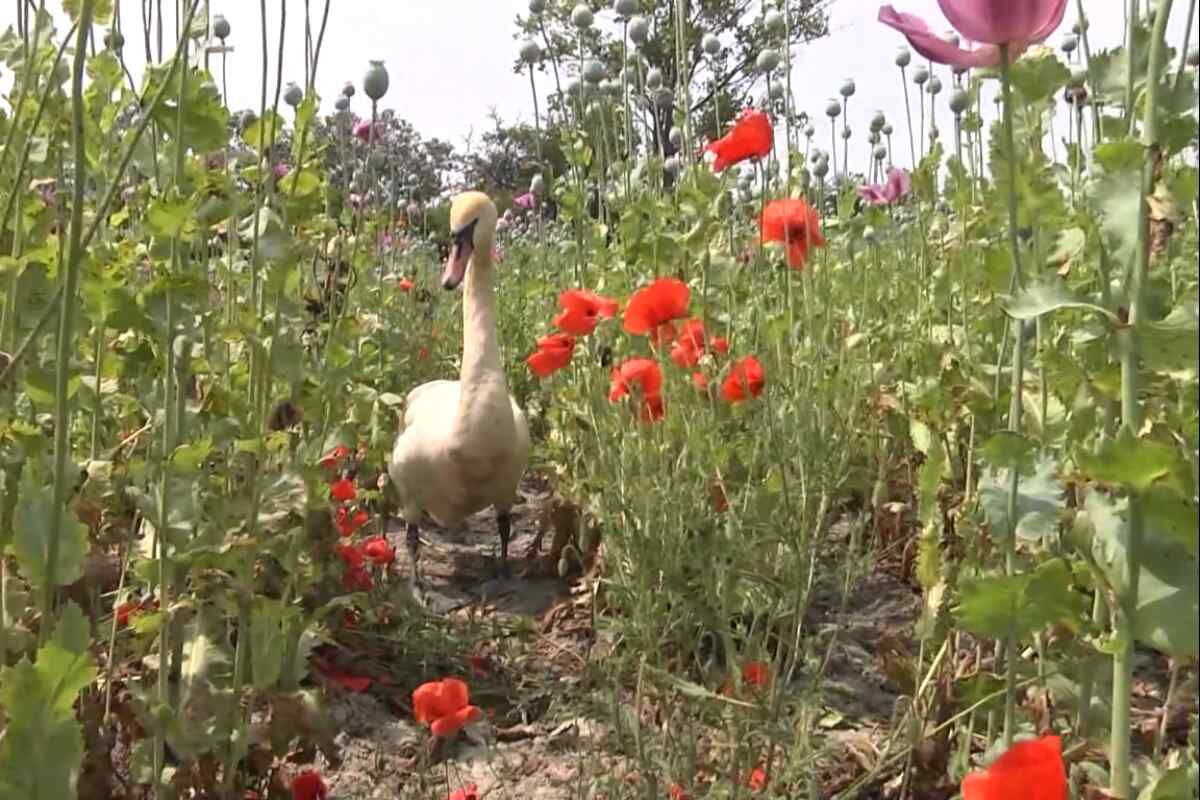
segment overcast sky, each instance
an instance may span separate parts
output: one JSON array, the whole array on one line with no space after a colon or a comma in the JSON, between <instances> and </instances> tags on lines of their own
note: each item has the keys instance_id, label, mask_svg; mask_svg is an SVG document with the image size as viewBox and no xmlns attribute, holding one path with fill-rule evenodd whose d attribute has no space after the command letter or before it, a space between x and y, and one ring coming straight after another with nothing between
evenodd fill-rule
<instances>
[{"instance_id":1,"label":"overcast sky","mask_svg":"<svg viewBox=\"0 0 1200 800\"><path fill-rule=\"evenodd\" d=\"M360 86L352 107L360 114L369 114L369 102L361 92L361 78L370 59L384 60L391 76L391 88L381 104L395 109L425 136L436 136L460 145L471 129L482 130L493 107L505 120L531 120L533 111L527 76L513 74L515 16L526 11L527 0L333 0L318 71L317 90L329 110L342 84L349 79ZM818 143L829 148L829 125L822 112L828 98L835 97L843 78L854 76L858 90L850 102L851 163L865 159L867 121L875 109L882 109L900 134L904 131L904 108L899 73L892 60L903 37L876 21L879 3L874 0L833 0L829 36L793 50L793 82L797 107L818 117ZM213 14L224 14L233 28L228 42L236 51L228 56L229 104L234 109L259 106L262 23L258 3L251 0L210 0ZM1092 20L1092 49L1119 45L1124 17L1120 0L1083 0ZM289 0L284 55L284 79L303 83L304 2ZM128 41L125 54L135 75L139 73L143 48L140 42L142 0L119 0ZM924 16L936 32L949 28L935 0L892 0L898 9ZM270 79L273 92L280 0L268 0L267 25L272 67ZM1188 2L1177 0L1170 24L1169 44L1180 46ZM1048 42L1056 47L1075 20L1075 2L1070 2L1064 25ZM907 135L895 139L896 161L907 164ZM944 136L950 135L950 116L944 105L938 112ZM4 1L0 28L11 24L12 4ZM315 29L323 0L309 0ZM546 92L552 83L540 74L539 91ZM944 84L950 84L948 69L938 68ZM1196 43L1195 21L1189 42ZM943 104L948 100L948 89L940 96ZM219 64L211 63L219 81Z\"/></svg>"}]
</instances>

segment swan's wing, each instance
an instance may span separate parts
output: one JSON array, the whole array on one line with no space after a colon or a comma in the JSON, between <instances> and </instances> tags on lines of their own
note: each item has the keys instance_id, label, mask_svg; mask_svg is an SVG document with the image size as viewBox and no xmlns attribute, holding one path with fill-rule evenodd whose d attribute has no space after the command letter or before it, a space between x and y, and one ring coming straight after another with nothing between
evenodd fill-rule
<instances>
[{"instance_id":1,"label":"swan's wing","mask_svg":"<svg viewBox=\"0 0 1200 800\"><path fill-rule=\"evenodd\" d=\"M453 414L458 405L459 381L440 379L422 384L411 390L406 397L404 419L405 428L410 427L425 414L437 415L444 414ZM434 410L425 410L430 407Z\"/></svg>"}]
</instances>

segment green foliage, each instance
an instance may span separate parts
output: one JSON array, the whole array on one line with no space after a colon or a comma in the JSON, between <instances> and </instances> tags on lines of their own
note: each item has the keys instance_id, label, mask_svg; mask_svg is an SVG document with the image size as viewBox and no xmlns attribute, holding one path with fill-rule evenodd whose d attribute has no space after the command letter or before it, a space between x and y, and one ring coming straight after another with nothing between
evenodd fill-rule
<instances>
[{"instance_id":1,"label":"green foliage","mask_svg":"<svg viewBox=\"0 0 1200 800\"><path fill-rule=\"evenodd\" d=\"M1023 640L1053 624L1063 625L1073 630L1080 630L1085 598L1072 588L1071 570L1064 559L1045 560L1029 573L964 580L961 586L961 600L954 611L955 619L966 630L977 635L995 638L1016 637Z\"/></svg>"},{"instance_id":2,"label":"green foliage","mask_svg":"<svg viewBox=\"0 0 1200 800\"><path fill-rule=\"evenodd\" d=\"M35 484L31 471L27 471L19 492L14 525L13 550L23 575L36 587L44 587L49 575L49 542L53 511L53 486ZM83 562L87 549L87 529L69 513L65 512L53 574L55 586L72 584L82 575Z\"/></svg>"}]
</instances>

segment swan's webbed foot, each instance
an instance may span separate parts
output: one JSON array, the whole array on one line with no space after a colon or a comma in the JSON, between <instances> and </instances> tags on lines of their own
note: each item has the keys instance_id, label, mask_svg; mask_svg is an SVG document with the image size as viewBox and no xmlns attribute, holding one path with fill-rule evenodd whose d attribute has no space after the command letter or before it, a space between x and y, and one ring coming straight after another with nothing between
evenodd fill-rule
<instances>
[{"instance_id":1,"label":"swan's webbed foot","mask_svg":"<svg viewBox=\"0 0 1200 800\"><path fill-rule=\"evenodd\" d=\"M511 571L508 561L508 549L511 533L511 513L507 510L497 512L496 520L500 541L500 549L496 563L496 578L506 579L511 577Z\"/></svg>"}]
</instances>

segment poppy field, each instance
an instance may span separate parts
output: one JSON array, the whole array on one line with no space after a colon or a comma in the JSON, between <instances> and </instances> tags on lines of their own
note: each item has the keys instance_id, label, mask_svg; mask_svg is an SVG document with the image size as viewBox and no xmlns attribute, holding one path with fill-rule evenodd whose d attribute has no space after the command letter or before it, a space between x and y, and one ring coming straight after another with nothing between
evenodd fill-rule
<instances>
[{"instance_id":1,"label":"poppy field","mask_svg":"<svg viewBox=\"0 0 1200 800\"><path fill-rule=\"evenodd\" d=\"M797 51L833 31L839 0L521 0L514 15L510 79L530 86L533 118L490 131L465 152L419 133L390 104L404 57L371 62L331 100L316 93L332 0L277 0L259 41L198 0L123 2L15 0L0 17L0 210L0 800L655 798L1170 800L1200 797L1200 199L1196 0L937 0L943 20L882 4L876 22L895 36L894 53L865 53L906 104L899 119L863 107L854 80L831 81L825 108L798 108L794 87L830 78L793 69ZM261 55L262 75L230 75L225 58L231 45ZM229 107L232 80L262 82L258 108ZM1122 19L1119 41L1092 36L1089 14ZM282 42L304 49L303 74L285 74Z\"/></svg>"}]
</instances>

